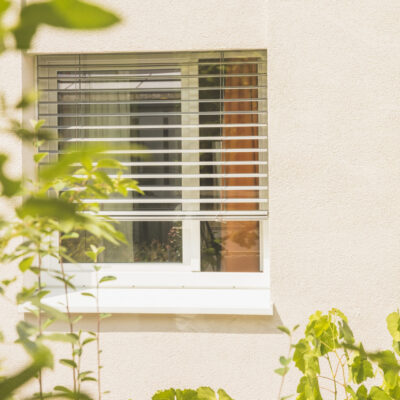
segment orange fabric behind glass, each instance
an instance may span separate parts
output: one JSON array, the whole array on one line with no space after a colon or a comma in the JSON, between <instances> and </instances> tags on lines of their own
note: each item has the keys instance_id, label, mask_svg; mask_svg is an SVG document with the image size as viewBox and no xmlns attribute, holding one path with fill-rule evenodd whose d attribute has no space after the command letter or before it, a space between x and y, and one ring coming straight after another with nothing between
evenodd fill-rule
<instances>
[{"instance_id":1,"label":"orange fabric behind glass","mask_svg":"<svg viewBox=\"0 0 400 400\"><path fill-rule=\"evenodd\" d=\"M259 236L259 225L257 221L227 221L223 226L222 234L225 238L221 266L221 271L254 272L260 271ZM226 72L225 87L234 87L245 86L241 89L224 90L224 99L238 99L243 98L250 99L258 97L258 89L245 89L246 86L257 86L258 81L257 76L229 76L229 74L257 74L257 64L246 64L242 65L226 65ZM258 123L258 114L224 114L224 124L235 124ZM258 127L232 127L223 129L223 136L258 136ZM224 103L224 111L257 111L258 105L257 101ZM227 174L240 173L258 173L258 165L224 165L222 171ZM235 148L258 148L258 140L247 139L249 140L240 140L223 141L224 149ZM258 161L258 153L224 153L224 161ZM224 186L258 186L258 178L225 178ZM229 198L258 198L258 191L252 190L226 191L220 195ZM258 210L258 203L228 203L225 210Z\"/></svg>"}]
</instances>

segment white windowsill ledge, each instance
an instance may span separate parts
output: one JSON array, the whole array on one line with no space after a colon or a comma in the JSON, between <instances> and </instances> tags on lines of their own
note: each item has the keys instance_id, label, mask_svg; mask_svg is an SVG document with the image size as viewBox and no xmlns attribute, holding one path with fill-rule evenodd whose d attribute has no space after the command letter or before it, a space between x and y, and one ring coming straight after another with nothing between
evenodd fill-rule
<instances>
[{"instance_id":1,"label":"white windowsill ledge","mask_svg":"<svg viewBox=\"0 0 400 400\"><path fill-rule=\"evenodd\" d=\"M270 297L270 289L264 288L238 289L240 288L225 289L147 288L101 288L99 294L100 312L105 313L165 314L219 314L242 315L273 315L273 309ZM69 307L71 313L96 313L95 298L80 295L83 291L95 294L95 289L82 288L78 290L69 292ZM65 312L65 295L62 288L51 288L51 293L43 299L43 303ZM26 304L19 307L21 312L26 312L30 305Z\"/></svg>"}]
</instances>

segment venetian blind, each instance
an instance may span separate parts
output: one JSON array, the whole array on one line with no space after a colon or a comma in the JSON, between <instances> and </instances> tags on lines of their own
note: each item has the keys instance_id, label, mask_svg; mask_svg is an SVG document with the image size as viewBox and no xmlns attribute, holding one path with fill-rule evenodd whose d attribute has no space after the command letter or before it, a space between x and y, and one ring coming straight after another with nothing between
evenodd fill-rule
<instances>
[{"instance_id":1,"label":"venetian blind","mask_svg":"<svg viewBox=\"0 0 400 400\"><path fill-rule=\"evenodd\" d=\"M46 120L45 127L57 131L57 139L45 148L55 158L64 151L66 145L78 148L88 142L97 142L107 146L109 154L127 167L124 176L138 181L145 196L132 191L127 198L114 198L98 200L102 207L102 213L121 219L175 220L184 219L261 219L267 217L267 147L266 54L262 51L208 52L174 53L62 55L37 56L38 88L41 94L38 109L39 117Z\"/></svg>"}]
</instances>

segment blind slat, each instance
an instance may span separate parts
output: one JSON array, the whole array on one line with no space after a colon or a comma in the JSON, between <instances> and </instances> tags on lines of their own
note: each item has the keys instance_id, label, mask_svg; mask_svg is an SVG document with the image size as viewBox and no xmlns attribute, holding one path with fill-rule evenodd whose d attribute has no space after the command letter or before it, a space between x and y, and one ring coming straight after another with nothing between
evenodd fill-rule
<instances>
[{"instance_id":1,"label":"blind slat","mask_svg":"<svg viewBox=\"0 0 400 400\"><path fill-rule=\"evenodd\" d=\"M81 125L71 125L73 126L63 125L59 126L55 125L51 126L43 125L43 127L48 129L69 130L111 130L129 129L130 130L157 129L169 129L192 128L230 128L239 127L243 128L248 127L266 127L267 125L263 123L258 123L226 124L222 123L220 124L200 124L164 125L98 125L89 126Z\"/></svg>"},{"instance_id":2,"label":"blind slat","mask_svg":"<svg viewBox=\"0 0 400 400\"><path fill-rule=\"evenodd\" d=\"M262 140L267 139L267 136L214 136L192 137L129 137L100 138L62 138L56 139L60 142L158 142L181 141L218 141L241 140Z\"/></svg>"},{"instance_id":3,"label":"blind slat","mask_svg":"<svg viewBox=\"0 0 400 400\"><path fill-rule=\"evenodd\" d=\"M225 198L215 199L213 198L209 199L205 198L189 199L158 198L152 198L150 199L84 199L83 202L86 203L113 204L148 204L146 203L155 204L182 204L213 203L217 204L224 203L266 203L269 201L267 199L257 198Z\"/></svg>"}]
</instances>

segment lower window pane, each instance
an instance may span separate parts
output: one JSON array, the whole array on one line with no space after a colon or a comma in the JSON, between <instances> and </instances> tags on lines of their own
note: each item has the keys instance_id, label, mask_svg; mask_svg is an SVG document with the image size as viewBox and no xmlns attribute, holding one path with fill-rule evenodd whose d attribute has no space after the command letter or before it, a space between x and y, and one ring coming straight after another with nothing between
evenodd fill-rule
<instances>
[{"instance_id":1,"label":"lower window pane","mask_svg":"<svg viewBox=\"0 0 400 400\"><path fill-rule=\"evenodd\" d=\"M201 271L247 272L256 272L260 271L260 256L259 221L227 221L223 222L211 221L201 221Z\"/></svg>"},{"instance_id":2,"label":"lower window pane","mask_svg":"<svg viewBox=\"0 0 400 400\"><path fill-rule=\"evenodd\" d=\"M89 263L92 261L85 255L85 251L90 250L90 244L105 247L104 252L100 254L98 263L130 263L134 262L143 263L149 262L156 263L168 263L173 262L178 263L182 263L182 223L178 221L121 221L116 228L125 235L128 244L113 245L112 243L100 240L87 232L80 232L80 238L65 240L63 244L67 251L68 255L77 262L82 263Z\"/></svg>"}]
</instances>

